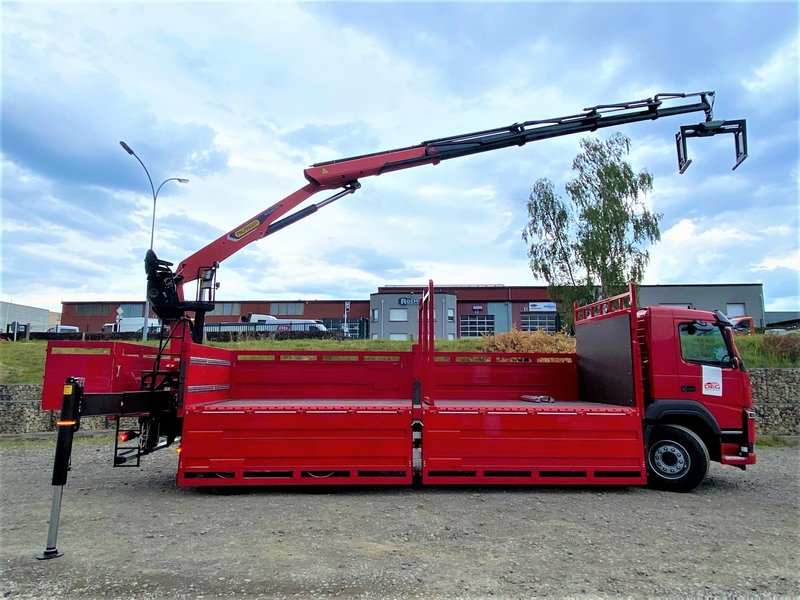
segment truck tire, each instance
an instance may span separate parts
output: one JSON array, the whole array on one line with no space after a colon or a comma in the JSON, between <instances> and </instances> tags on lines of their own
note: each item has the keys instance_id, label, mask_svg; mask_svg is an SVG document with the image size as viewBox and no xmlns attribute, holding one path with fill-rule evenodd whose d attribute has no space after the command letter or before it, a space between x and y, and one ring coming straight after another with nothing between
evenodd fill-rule
<instances>
[{"instance_id":1,"label":"truck tire","mask_svg":"<svg viewBox=\"0 0 800 600\"><path fill-rule=\"evenodd\" d=\"M677 425L663 425L654 428L651 433L647 456L648 485L652 488L676 492L688 492L697 487L704 479L708 472L710 461L708 450L700 437L688 428Z\"/></svg>"}]
</instances>

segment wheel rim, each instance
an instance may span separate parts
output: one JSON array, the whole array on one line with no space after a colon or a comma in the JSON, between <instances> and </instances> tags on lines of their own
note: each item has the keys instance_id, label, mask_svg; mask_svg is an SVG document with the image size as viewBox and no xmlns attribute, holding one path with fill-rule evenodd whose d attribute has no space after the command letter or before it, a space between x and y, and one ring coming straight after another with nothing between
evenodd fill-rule
<instances>
[{"instance_id":1,"label":"wheel rim","mask_svg":"<svg viewBox=\"0 0 800 600\"><path fill-rule=\"evenodd\" d=\"M681 445L676 442L670 440L666 440L658 443L650 450L650 462L653 469L658 475L666 479L674 480L682 477L690 470L691 464L690 456L687 450Z\"/></svg>"}]
</instances>

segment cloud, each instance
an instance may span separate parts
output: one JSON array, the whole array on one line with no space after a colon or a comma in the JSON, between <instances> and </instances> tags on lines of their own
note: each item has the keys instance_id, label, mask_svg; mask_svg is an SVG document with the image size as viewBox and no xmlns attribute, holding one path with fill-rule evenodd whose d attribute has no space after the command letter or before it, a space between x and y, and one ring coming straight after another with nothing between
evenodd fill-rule
<instances>
[{"instance_id":1,"label":"cloud","mask_svg":"<svg viewBox=\"0 0 800 600\"><path fill-rule=\"evenodd\" d=\"M792 81L796 83L798 70L798 47L797 36L793 37L787 40L770 55L765 62L752 68L747 77L742 79L742 85L749 92L760 94L777 94L789 91L796 95L797 91L796 86L792 86Z\"/></svg>"},{"instance_id":2,"label":"cloud","mask_svg":"<svg viewBox=\"0 0 800 600\"><path fill-rule=\"evenodd\" d=\"M123 139L137 151L157 183L168 177L188 177L189 185L165 185L157 206L155 246L160 257L177 262L305 184L303 169L312 163L411 145L428 139L579 112L585 106L636 99L664 91L694 91L716 85L718 118L748 118L751 157L732 175L732 139L692 140L692 169L677 177L673 138L678 125L702 119L702 114L621 127L633 140L635 166L652 170L657 182L650 201L664 216L665 241L653 248L652 276L662 283L691 277L693 282L764 279L768 295L791 296L789 270L777 266L796 249L797 140L797 76L780 41L796 37L796 7L789 4L739 3L707 6L702 20L691 5L609 4L596 11L579 4L517 3L404 3L76 4L11 3L3 6L2 136L3 170L3 292L58 308L60 299L141 298L144 283L140 260L149 241L152 204L145 173L117 144ZM220 298L367 297L378 285L413 282L532 284L521 238L528 189L538 177L551 177L561 190L581 138L574 135L367 179L359 192L229 258L220 271ZM782 76L787 80L781 102L764 110L763 102ZM37 271L31 277L12 266L22 264Z\"/></svg>"},{"instance_id":3,"label":"cloud","mask_svg":"<svg viewBox=\"0 0 800 600\"><path fill-rule=\"evenodd\" d=\"M793 220L790 212L783 220L786 226L774 225L773 218L756 209L725 213L712 217L683 218L662 232L661 242L650 248L651 262L646 274L644 283L652 284L711 283L735 283L762 282L765 288L765 303L770 311L774 299L793 296L798 299L798 267L799 263L796 211ZM756 261L752 256L761 256ZM768 247L769 253L763 254Z\"/></svg>"},{"instance_id":4,"label":"cloud","mask_svg":"<svg viewBox=\"0 0 800 600\"><path fill-rule=\"evenodd\" d=\"M752 264L752 268L757 270L770 271L778 269L786 269L794 272L800 276L800 249L795 249L794 251L787 254L771 255L765 256L758 261ZM776 228L770 228L772 234L785 234L783 229L776 231Z\"/></svg>"},{"instance_id":5,"label":"cloud","mask_svg":"<svg viewBox=\"0 0 800 600\"><path fill-rule=\"evenodd\" d=\"M87 113L80 108L81 99L25 98L13 96L2 103L2 149L5 158L42 176L76 184L103 186L125 186L130 190L141 189L146 176L118 144L118 137L125 140L150 167L158 164L158 170L152 173L156 187L160 181L157 171L164 171L181 176L197 173L210 174L226 167L226 153L214 147L214 131L205 126L196 124L172 124L160 126L146 115L123 128L99 122L97 113ZM54 123L51 117L53 113L60 116Z\"/></svg>"},{"instance_id":6,"label":"cloud","mask_svg":"<svg viewBox=\"0 0 800 600\"><path fill-rule=\"evenodd\" d=\"M281 134L280 138L285 142L290 145L302 148L319 148L329 151L336 151L344 155L348 154L353 155L373 151L378 143L378 138L371 126L362 121L350 122L352 123L334 124L307 124L302 127Z\"/></svg>"}]
</instances>

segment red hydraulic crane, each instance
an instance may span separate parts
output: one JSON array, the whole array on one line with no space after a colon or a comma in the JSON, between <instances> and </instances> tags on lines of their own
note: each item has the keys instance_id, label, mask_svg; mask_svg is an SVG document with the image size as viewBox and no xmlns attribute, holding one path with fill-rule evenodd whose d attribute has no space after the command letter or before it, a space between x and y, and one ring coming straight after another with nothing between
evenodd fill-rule
<instances>
[{"instance_id":1,"label":"red hydraulic crane","mask_svg":"<svg viewBox=\"0 0 800 600\"><path fill-rule=\"evenodd\" d=\"M220 263L247 245L306 217L337 200L358 190L362 178L429 164L435 165L444 160L525 144L534 141L592 131L603 128L695 112L704 112L705 121L696 125L682 127L676 138L680 172L684 172L691 162L687 157L686 138L732 133L735 137L736 157L734 169L747 157L746 124L744 120L723 121L713 120L714 91L692 93L664 93L642 100L590 107L577 114L549 119L527 121L497 128L430 140L413 146L314 164L305 170L306 185L232 229L179 263L174 273L171 269L172 264L158 259L152 251L148 252L145 262L148 275L148 295L156 313L166 321L179 319L186 311L196 312L194 339L201 339L204 313L213 308L216 271ZM310 197L322 191L340 188L338 192L324 200L287 215ZM187 301L183 286L192 281L199 281L196 301ZM697 100L693 102L679 102L686 99Z\"/></svg>"}]
</instances>

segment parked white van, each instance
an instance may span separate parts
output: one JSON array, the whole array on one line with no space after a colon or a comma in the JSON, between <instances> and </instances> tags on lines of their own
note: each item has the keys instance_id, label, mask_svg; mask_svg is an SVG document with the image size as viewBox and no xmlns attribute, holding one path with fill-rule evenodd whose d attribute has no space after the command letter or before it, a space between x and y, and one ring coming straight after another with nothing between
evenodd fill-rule
<instances>
[{"instance_id":1,"label":"parked white van","mask_svg":"<svg viewBox=\"0 0 800 600\"><path fill-rule=\"evenodd\" d=\"M48 329L46 333L80 333L79 327L75 326L63 325L58 325Z\"/></svg>"},{"instance_id":2,"label":"parked white van","mask_svg":"<svg viewBox=\"0 0 800 600\"><path fill-rule=\"evenodd\" d=\"M144 317L133 317L131 318L121 318L113 323L107 323L102 326L102 331L107 333L110 332L142 332L144 321ZM159 319L155 318L148 318L148 332L158 332L161 327L161 323Z\"/></svg>"},{"instance_id":3,"label":"parked white van","mask_svg":"<svg viewBox=\"0 0 800 600\"><path fill-rule=\"evenodd\" d=\"M328 331L324 324L320 320L287 318L283 319L271 315L254 313L250 313L241 317L241 322L252 323L266 326L262 329L257 327L256 330L277 331Z\"/></svg>"}]
</instances>

